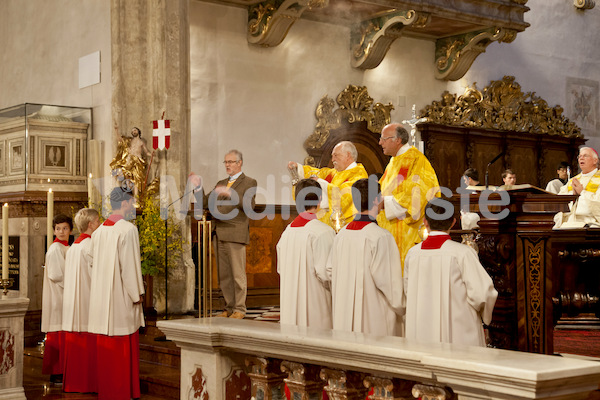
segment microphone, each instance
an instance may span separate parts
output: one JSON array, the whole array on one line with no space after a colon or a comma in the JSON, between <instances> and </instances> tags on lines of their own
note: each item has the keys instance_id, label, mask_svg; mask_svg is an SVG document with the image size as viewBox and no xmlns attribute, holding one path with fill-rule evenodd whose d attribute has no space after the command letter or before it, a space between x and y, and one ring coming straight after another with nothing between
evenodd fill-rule
<instances>
[{"instance_id":1,"label":"microphone","mask_svg":"<svg viewBox=\"0 0 600 400\"><path fill-rule=\"evenodd\" d=\"M488 183L489 167L501 157L506 153L503 151L496 156L488 163L486 167L485 182L485 188L488 189Z\"/></svg>"}]
</instances>

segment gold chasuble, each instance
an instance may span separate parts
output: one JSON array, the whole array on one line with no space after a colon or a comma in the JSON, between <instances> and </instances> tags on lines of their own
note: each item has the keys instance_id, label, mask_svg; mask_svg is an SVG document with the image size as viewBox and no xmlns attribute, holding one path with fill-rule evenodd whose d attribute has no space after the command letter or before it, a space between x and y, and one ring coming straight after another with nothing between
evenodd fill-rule
<instances>
[{"instance_id":1,"label":"gold chasuble","mask_svg":"<svg viewBox=\"0 0 600 400\"><path fill-rule=\"evenodd\" d=\"M585 187L584 190L591 193L596 193L600 184L600 171L599 169L592 177ZM581 180L582 176L582 174L580 173L568 181L568 184L567 189L570 194L573 190L572 184L574 178L575 179Z\"/></svg>"},{"instance_id":2,"label":"gold chasuble","mask_svg":"<svg viewBox=\"0 0 600 400\"><path fill-rule=\"evenodd\" d=\"M336 207L339 208L346 223L351 222L356 211L352 201L351 188L353 183L360 179L368 178L368 174L362 164L357 163L355 167L342 171L330 168L323 168L319 169L304 165L303 168L305 178L314 175L329 182L327 195L330 209L325 212L319 212L318 216L321 221L332 226L330 219L332 212Z\"/></svg>"},{"instance_id":3,"label":"gold chasuble","mask_svg":"<svg viewBox=\"0 0 600 400\"><path fill-rule=\"evenodd\" d=\"M406 209L406 216L403 220L397 219L387 220L384 209L377 215L377 221L380 226L392 233L394 237L400 252L402 266L404 270L404 261L409 248L422 241L418 233L424 218L423 210L429 200L435 196L439 196L439 183L435 172L427 158L418 150L414 147L410 147L407 151L400 155L391 158L380 181L382 196L393 196L394 200L402 207Z\"/></svg>"}]
</instances>

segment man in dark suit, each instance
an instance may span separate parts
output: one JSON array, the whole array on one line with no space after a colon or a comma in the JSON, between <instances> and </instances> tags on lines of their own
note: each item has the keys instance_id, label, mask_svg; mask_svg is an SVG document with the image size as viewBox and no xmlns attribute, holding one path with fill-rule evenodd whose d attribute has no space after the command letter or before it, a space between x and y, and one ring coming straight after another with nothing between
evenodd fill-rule
<instances>
[{"instance_id":1,"label":"man in dark suit","mask_svg":"<svg viewBox=\"0 0 600 400\"><path fill-rule=\"evenodd\" d=\"M225 310L217 316L241 319L245 318L246 308L247 280L246 273L246 246L249 242L249 219L246 212L254 208L257 181L245 175L242 171L243 160L242 153L237 150L231 150L226 154L223 162L229 177L218 182L213 190L209 195L204 197L204 206L208 208L215 219L217 262L219 283L226 303Z\"/></svg>"}]
</instances>

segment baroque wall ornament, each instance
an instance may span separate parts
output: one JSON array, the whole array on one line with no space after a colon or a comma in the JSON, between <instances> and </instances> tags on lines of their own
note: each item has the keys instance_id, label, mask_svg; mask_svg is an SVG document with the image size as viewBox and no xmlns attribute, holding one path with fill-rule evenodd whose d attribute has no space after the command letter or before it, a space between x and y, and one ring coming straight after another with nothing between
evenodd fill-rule
<instances>
[{"instance_id":1,"label":"baroque wall ornament","mask_svg":"<svg viewBox=\"0 0 600 400\"><path fill-rule=\"evenodd\" d=\"M250 6L248 13L247 38L249 43L269 47L278 45L283 41L292 25L297 21L305 10L322 8L328 6L328 0L268 0Z\"/></svg>"},{"instance_id":2,"label":"baroque wall ornament","mask_svg":"<svg viewBox=\"0 0 600 400\"><path fill-rule=\"evenodd\" d=\"M562 106L549 107L547 102L532 92L523 93L520 86L513 76L506 76L500 81L491 81L489 86L479 91L474 83L472 88L467 88L463 95L458 96L445 91L442 95L441 101L435 101L421 110L421 117L427 117L431 123L456 126L473 127L538 134L556 135L569 138L583 138L580 128L563 115L563 110Z\"/></svg>"},{"instance_id":3,"label":"baroque wall ornament","mask_svg":"<svg viewBox=\"0 0 600 400\"><path fill-rule=\"evenodd\" d=\"M315 113L317 120L314 131L307 139L304 146L310 154L312 150L316 150L321 149L329 137L330 131L339 128L343 120L352 123L360 121L366 121L368 130L374 133L379 134L385 125L391 122L391 112L394 108L390 102L386 105L379 103L373 104L373 99L369 95L366 86L362 86L348 85L343 91L339 93L335 101L327 95L322 97L317 106ZM305 159L305 164L310 165L314 165L314 158L310 156Z\"/></svg>"},{"instance_id":4,"label":"baroque wall ornament","mask_svg":"<svg viewBox=\"0 0 600 400\"><path fill-rule=\"evenodd\" d=\"M429 13L418 12L414 10L407 10L405 11L395 11L391 13L364 21L353 27L351 34L352 62L352 67L363 69L371 69L377 67L381 62L394 41L402 36L404 26L410 25L416 28L426 26L429 22L431 18Z\"/></svg>"},{"instance_id":5,"label":"baroque wall ornament","mask_svg":"<svg viewBox=\"0 0 600 400\"><path fill-rule=\"evenodd\" d=\"M479 54L483 53L489 44L495 41L510 43L516 38L517 31L513 29L499 28L494 27L479 31L471 32L436 40L436 49L435 53L436 67L436 71L435 75L437 79L454 81L463 77Z\"/></svg>"}]
</instances>

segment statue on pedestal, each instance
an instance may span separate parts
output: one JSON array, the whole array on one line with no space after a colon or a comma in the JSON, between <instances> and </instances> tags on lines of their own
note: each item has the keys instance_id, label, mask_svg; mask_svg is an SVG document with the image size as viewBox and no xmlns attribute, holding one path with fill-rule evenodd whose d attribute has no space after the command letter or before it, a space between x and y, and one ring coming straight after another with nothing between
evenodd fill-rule
<instances>
[{"instance_id":1,"label":"statue on pedestal","mask_svg":"<svg viewBox=\"0 0 600 400\"><path fill-rule=\"evenodd\" d=\"M142 196L151 195L158 192L159 186L159 177L154 177L149 183L148 181L151 164L153 159L154 153L149 151L144 141L141 137L141 132L139 128L135 127L131 129L131 137L125 136L121 136L118 131L118 127L115 124L115 138L117 142L117 153L110 165L113 175L122 185L126 185L131 188L138 202ZM146 161L149 156L151 161Z\"/></svg>"}]
</instances>

